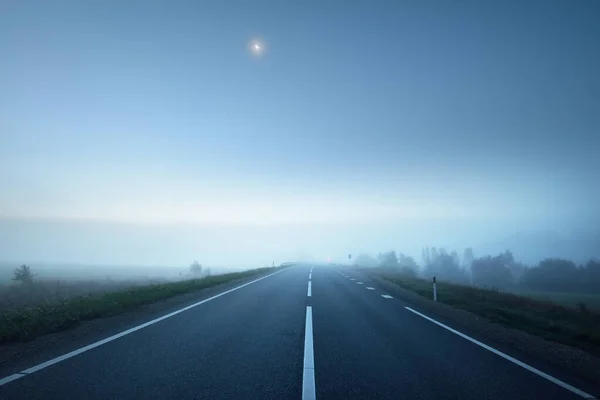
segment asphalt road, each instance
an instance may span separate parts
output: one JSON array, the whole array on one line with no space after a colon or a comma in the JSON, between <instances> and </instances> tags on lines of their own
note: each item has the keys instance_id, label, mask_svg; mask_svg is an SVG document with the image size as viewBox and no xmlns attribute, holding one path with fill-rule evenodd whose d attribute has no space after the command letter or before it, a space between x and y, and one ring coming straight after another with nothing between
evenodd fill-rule
<instances>
[{"instance_id":1,"label":"asphalt road","mask_svg":"<svg viewBox=\"0 0 600 400\"><path fill-rule=\"evenodd\" d=\"M0 386L0 399L311 399L542 399L581 399L586 393L573 392L482 347L406 309L402 299L383 297L387 293L359 275L327 266L303 266L299 265L267 277L46 367L34 369Z\"/></svg>"}]
</instances>

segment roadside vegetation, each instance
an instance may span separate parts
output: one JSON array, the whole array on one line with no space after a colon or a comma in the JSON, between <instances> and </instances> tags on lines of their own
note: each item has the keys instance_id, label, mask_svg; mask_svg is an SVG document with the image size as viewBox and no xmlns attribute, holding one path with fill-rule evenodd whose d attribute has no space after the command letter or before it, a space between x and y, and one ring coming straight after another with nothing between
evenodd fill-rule
<instances>
[{"instance_id":1,"label":"roadside vegetation","mask_svg":"<svg viewBox=\"0 0 600 400\"><path fill-rule=\"evenodd\" d=\"M564 307L550 302L496 290L480 288L441 281L437 285L438 301L483 317L492 322L498 323L507 327L514 328L554 341L582 348L591 353L600 356L600 312L591 310L584 306L577 308ZM433 292L431 281L406 275L386 268L375 268L370 272L401 287L412 291L431 300Z\"/></svg>"},{"instance_id":2,"label":"roadside vegetation","mask_svg":"<svg viewBox=\"0 0 600 400\"><path fill-rule=\"evenodd\" d=\"M591 260L581 265L565 259L551 258L541 260L537 265L529 266L515 260L513 254L509 251L493 256L487 255L478 258L474 257L473 249L466 248L460 257L456 251L449 252L444 249L426 248L422 252L422 259L420 265L411 257L392 251L381 253L375 257L364 254L358 256L354 264L363 267L384 267L400 272L409 277L429 279L435 276L440 281L517 294L524 296L551 301L557 304L577 308L600 309L600 260Z\"/></svg>"},{"instance_id":3,"label":"roadside vegetation","mask_svg":"<svg viewBox=\"0 0 600 400\"><path fill-rule=\"evenodd\" d=\"M112 286L112 290L58 299L47 297L49 287L48 282L37 282L34 274L29 266L22 266L14 270L14 284L3 288L1 297L8 293L17 294L17 297L32 299L36 302L19 302L17 306L4 304L0 311L0 344L17 341L30 340L41 335L67 329L76 325L80 322L97 318L111 316L135 309L140 306L198 290L276 270L281 267L270 267L217 275L207 275L198 263L194 262L189 270L195 278L172 282L166 282L142 285L125 284Z\"/></svg>"},{"instance_id":4,"label":"roadside vegetation","mask_svg":"<svg viewBox=\"0 0 600 400\"><path fill-rule=\"evenodd\" d=\"M460 258L456 252L449 253L442 249L423 249L421 266L410 257L392 252L380 253L376 258L365 255L358 256L355 265L368 272L429 299L433 298L432 278L436 276L438 301L483 317L490 321L514 328L554 341L579 347L600 356L600 261L591 260L584 265L577 265L569 260L555 259L542 260L538 265L530 267L515 261L510 251L498 255L474 258L472 250L468 248Z\"/></svg>"}]
</instances>

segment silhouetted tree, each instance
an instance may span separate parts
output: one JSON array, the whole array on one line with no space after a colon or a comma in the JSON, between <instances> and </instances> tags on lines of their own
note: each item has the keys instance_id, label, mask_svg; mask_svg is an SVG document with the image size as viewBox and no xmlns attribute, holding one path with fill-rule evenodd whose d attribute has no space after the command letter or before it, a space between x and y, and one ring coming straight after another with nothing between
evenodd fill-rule
<instances>
[{"instance_id":1,"label":"silhouetted tree","mask_svg":"<svg viewBox=\"0 0 600 400\"><path fill-rule=\"evenodd\" d=\"M444 248L438 249L434 247L432 248L425 248L422 252L424 264L424 272L427 278L435 276L439 279L457 283L467 283L468 281L464 270L460 267L457 252L448 253Z\"/></svg>"},{"instance_id":2,"label":"silhouetted tree","mask_svg":"<svg viewBox=\"0 0 600 400\"><path fill-rule=\"evenodd\" d=\"M525 264L518 262L513 262L508 265L507 266L511 273L513 280L516 284L520 283L521 280L523 275L527 269L527 267Z\"/></svg>"},{"instance_id":3,"label":"silhouetted tree","mask_svg":"<svg viewBox=\"0 0 600 400\"><path fill-rule=\"evenodd\" d=\"M591 260L583 265L576 265L573 261L555 258L544 260L534 267L529 267L515 260L513 253L509 249L495 256L486 256L475 259L471 248L465 249L461 260L455 251L448 253L444 248L426 247L422 249L423 269L420 270L413 259L400 252L397 257L395 252L380 253L377 258L378 265L397 266L398 270L406 274L416 276L420 275L428 279L434 276L441 280L464 284L470 282L476 285L513 290L519 288L531 290L557 292L573 292L600 293L600 260Z\"/></svg>"},{"instance_id":4,"label":"silhouetted tree","mask_svg":"<svg viewBox=\"0 0 600 400\"><path fill-rule=\"evenodd\" d=\"M583 291L591 293L600 293L600 260L590 260L582 267L580 272L582 284L581 285Z\"/></svg>"},{"instance_id":5,"label":"silhouetted tree","mask_svg":"<svg viewBox=\"0 0 600 400\"><path fill-rule=\"evenodd\" d=\"M418 266L416 262L413 257L406 255L403 253L399 253L398 256L398 262L400 265L413 267L417 270Z\"/></svg>"},{"instance_id":6,"label":"silhouetted tree","mask_svg":"<svg viewBox=\"0 0 600 400\"><path fill-rule=\"evenodd\" d=\"M378 262L379 266L385 267L394 268L398 267L398 259L395 251L387 251L389 252L380 253L378 256Z\"/></svg>"},{"instance_id":7,"label":"silhouetted tree","mask_svg":"<svg viewBox=\"0 0 600 400\"><path fill-rule=\"evenodd\" d=\"M514 287L514 279L508 266L511 262L512 258L512 254L504 253L494 257L488 256L480 258L474 260L472 264L472 272L473 284L483 286L493 287L506 289Z\"/></svg>"},{"instance_id":8,"label":"silhouetted tree","mask_svg":"<svg viewBox=\"0 0 600 400\"><path fill-rule=\"evenodd\" d=\"M461 266L465 269L470 269L472 264L474 260L474 256L473 249L471 248L466 248L463 252L463 256Z\"/></svg>"},{"instance_id":9,"label":"silhouetted tree","mask_svg":"<svg viewBox=\"0 0 600 400\"><path fill-rule=\"evenodd\" d=\"M33 283L34 275L31 269L28 265L22 265L15 269L14 272L13 280L18 282L22 284L29 284Z\"/></svg>"},{"instance_id":10,"label":"silhouetted tree","mask_svg":"<svg viewBox=\"0 0 600 400\"><path fill-rule=\"evenodd\" d=\"M555 291L562 292L578 291L578 287L581 288L581 282L578 267L573 261L555 258L542 260L536 267L530 268L523 274L521 282L524 287L534 290Z\"/></svg>"},{"instance_id":11,"label":"silhouetted tree","mask_svg":"<svg viewBox=\"0 0 600 400\"><path fill-rule=\"evenodd\" d=\"M190 266L189 268L191 273L194 275L200 275L202 272L202 268L201 264L198 263L198 261L194 261Z\"/></svg>"},{"instance_id":12,"label":"silhouetted tree","mask_svg":"<svg viewBox=\"0 0 600 400\"><path fill-rule=\"evenodd\" d=\"M402 253L398 253L398 263L402 271L407 274L417 276L419 272L419 267L414 258L413 258ZM410 269L413 272L409 272Z\"/></svg>"},{"instance_id":13,"label":"silhouetted tree","mask_svg":"<svg viewBox=\"0 0 600 400\"><path fill-rule=\"evenodd\" d=\"M376 259L367 254L359 254L354 260L353 264L357 266L364 267L375 267L379 264L378 263Z\"/></svg>"}]
</instances>

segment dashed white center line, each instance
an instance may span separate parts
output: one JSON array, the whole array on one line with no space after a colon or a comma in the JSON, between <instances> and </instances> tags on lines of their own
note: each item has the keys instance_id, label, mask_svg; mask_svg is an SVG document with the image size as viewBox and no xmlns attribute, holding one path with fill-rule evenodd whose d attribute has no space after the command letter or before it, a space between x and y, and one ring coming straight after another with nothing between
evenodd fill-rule
<instances>
[{"instance_id":1,"label":"dashed white center line","mask_svg":"<svg viewBox=\"0 0 600 400\"><path fill-rule=\"evenodd\" d=\"M311 281L309 281L308 284L308 289L307 296L310 297L311 297Z\"/></svg>"},{"instance_id":2,"label":"dashed white center line","mask_svg":"<svg viewBox=\"0 0 600 400\"><path fill-rule=\"evenodd\" d=\"M312 316L312 306L307 306L306 314L305 333L304 358L303 373L302 400L316 400L315 380L314 359L313 337Z\"/></svg>"},{"instance_id":3,"label":"dashed white center line","mask_svg":"<svg viewBox=\"0 0 600 400\"><path fill-rule=\"evenodd\" d=\"M354 278L350 278L350 280L355 281L357 280Z\"/></svg>"},{"instance_id":4,"label":"dashed white center line","mask_svg":"<svg viewBox=\"0 0 600 400\"><path fill-rule=\"evenodd\" d=\"M393 298L392 296L388 295L380 295L384 298L390 299Z\"/></svg>"},{"instance_id":5,"label":"dashed white center line","mask_svg":"<svg viewBox=\"0 0 600 400\"><path fill-rule=\"evenodd\" d=\"M367 290L376 290L372 287L366 287Z\"/></svg>"},{"instance_id":6,"label":"dashed white center line","mask_svg":"<svg viewBox=\"0 0 600 400\"><path fill-rule=\"evenodd\" d=\"M357 283L357 284L361 285L364 283L359 281L355 283Z\"/></svg>"}]
</instances>

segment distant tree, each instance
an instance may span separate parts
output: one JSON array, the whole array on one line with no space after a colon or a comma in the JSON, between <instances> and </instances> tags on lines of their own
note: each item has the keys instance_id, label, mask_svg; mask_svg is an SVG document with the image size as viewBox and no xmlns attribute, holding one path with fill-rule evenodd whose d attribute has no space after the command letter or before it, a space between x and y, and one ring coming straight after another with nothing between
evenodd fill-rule
<instances>
[{"instance_id":1,"label":"distant tree","mask_svg":"<svg viewBox=\"0 0 600 400\"><path fill-rule=\"evenodd\" d=\"M505 266L507 266L513 263L514 263L514 258L513 254L510 250L506 250L505 252L500 254L499 256L502 262Z\"/></svg>"},{"instance_id":2,"label":"distant tree","mask_svg":"<svg viewBox=\"0 0 600 400\"><path fill-rule=\"evenodd\" d=\"M402 272L409 275L413 276L417 276L419 272L419 266L413 258L402 253L398 253L398 263Z\"/></svg>"},{"instance_id":3,"label":"distant tree","mask_svg":"<svg viewBox=\"0 0 600 400\"><path fill-rule=\"evenodd\" d=\"M512 258L512 253L509 258L506 252L495 257L487 256L475 259L472 264L472 274L473 284L483 286L493 287L505 289L511 288L514 284L514 280L510 270L508 267Z\"/></svg>"},{"instance_id":4,"label":"distant tree","mask_svg":"<svg viewBox=\"0 0 600 400\"><path fill-rule=\"evenodd\" d=\"M468 283L467 275L464 270L460 267L457 252L448 253L444 248L438 249L434 247L423 249L422 253L424 264L424 273L428 279L429 278L434 276L441 280L444 280L457 283Z\"/></svg>"},{"instance_id":5,"label":"distant tree","mask_svg":"<svg viewBox=\"0 0 600 400\"><path fill-rule=\"evenodd\" d=\"M473 249L469 247L470 248L465 248L462 255L462 259L460 264L463 269L470 272L471 266L475 258L474 255Z\"/></svg>"},{"instance_id":6,"label":"distant tree","mask_svg":"<svg viewBox=\"0 0 600 400\"><path fill-rule=\"evenodd\" d=\"M520 281L520 285L525 288L533 290L556 292L600 293L600 261L596 260L590 260L583 265L576 265L573 261L564 259L554 258L542 260L536 267L524 268Z\"/></svg>"},{"instance_id":7,"label":"distant tree","mask_svg":"<svg viewBox=\"0 0 600 400\"><path fill-rule=\"evenodd\" d=\"M582 280L581 290L586 292L593 293L600 293L600 260L589 260L581 269L581 282Z\"/></svg>"},{"instance_id":8,"label":"distant tree","mask_svg":"<svg viewBox=\"0 0 600 400\"><path fill-rule=\"evenodd\" d=\"M381 253L379 254L378 259L379 266L391 268L395 268L399 266L398 263L398 259L395 251L386 251L388 252Z\"/></svg>"},{"instance_id":9,"label":"distant tree","mask_svg":"<svg viewBox=\"0 0 600 400\"><path fill-rule=\"evenodd\" d=\"M452 251L450 254L450 256L452 259L452 264L458 266L459 270L461 268L460 265L460 258L457 252L456 251Z\"/></svg>"},{"instance_id":10,"label":"distant tree","mask_svg":"<svg viewBox=\"0 0 600 400\"><path fill-rule=\"evenodd\" d=\"M373 257L367 254L359 254L354 260L353 264L357 266L364 267L375 267L378 265L378 261Z\"/></svg>"},{"instance_id":11,"label":"distant tree","mask_svg":"<svg viewBox=\"0 0 600 400\"><path fill-rule=\"evenodd\" d=\"M527 266L524 264L519 262L513 261L513 262L507 265L507 267L510 271L514 282L517 283L521 282L522 277L527 269Z\"/></svg>"},{"instance_id":12,"label":"distant tree","mask_svg":"<svg viewBox=\"0 0 600 400\"><path fill-rule=\"evenodd\" d=\"M419 268L417 263L416 262L413 257L406 255L402 253L399 253L398 258L398 263L404 266L409 266L415 269Z\"/></svg>"},{"instance_id":13,"label":"distant tree","mask_svg":"<svg viewBox=\"0 0 600 400\"><path fill-rule=\"evenodd\" d=\"M194 275L200 275L202 272L202 268L201 264L198 263L198 261L194 261L190 266L189 268L191 273Z\"/></svg>"},{"instance_id":14,"label":"distant tree","mask_svg":"<svg viewBox=\"0 0 600 400\"><path fill-rule=\"evenodd\" d=\"M421 253L423 262L422 269L416 268L417 274L427 278L435 276L439 279L459 283L465 283L470 282L477 285L507 289L521 288L531 290L555 292L588 293L600 293L600 260L594 259L589 261L582 265L577 265L574 261L557 258L544 259L532 268L522 263L516 261L512 252L508 250L495 256L487 256L475 259L472 248L465 249L460 260L456 252L448 253L444 248L424 247ZM400 271L411 274L405 267L412 266L414 261L400 253L397 258ZM380 253L378 259L380 263L385 259L385 253Z\"/></svg>"},{"instance_id":15,"label":"distant tree","mask_svg":"<svg viewBox=\"0 0 600 400\"><path fill-rule=\"evenodd\" d=\"M469 247L469 248L464 249L462 258L461 267L469 277L470 283L473 284L473 280L472 265L474 260L474 256L473 249Z\"/></svg>"},{"instance_id":16,"label":"distant tree","mask_svg":"<svg viewBox=\"0 0 600 400\"><path fill-rule=\"evenodd\" d=\"M470 269L472 264L474 260L474 256L473 249L471 248L466 248L463 252L462 262L461 266L465 269Z\"/></svg>"},{"instance_id":17,"label":"distant tree","mask_svg":"<svg viewBox=\"0 0 600 400\"><path fill-rule=\"evenodd\" d=\"M22 265L15 269L14 272L13 280L18 282L22 284L29 284L33 283L34 275L31 269L28 265Z\"/></svg>"},{"instance_id":18,"label":"distant tree","mask_svg":"<svg viewBox=\"0 0 600 400\"><path fill-rule=\"evenodd\" d=\"M560 292L564 292L581 291L582 287L582 272L573 261L556 258L542 260L536 267L529 268L522 276L521 283L524 287L534 290L538 290Z\"/></svg>"},{"instance_id":19,"label":"distant tree","mask_svg":"<svg viewBox=\"0 0 600 400\"><path fill-rule=\"evenodd\" d=\"M422 249L422 258L423 264L425 267L431 264L432 262L432 250L435 251L435 248L431 249L428 247L426 247Z\"/></svg>"}]
</instances>

